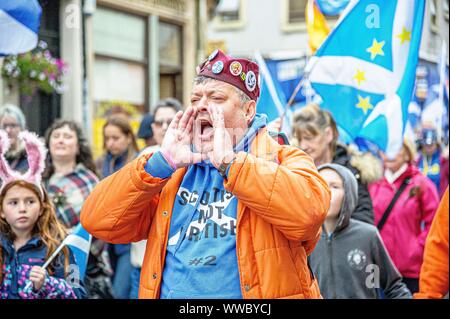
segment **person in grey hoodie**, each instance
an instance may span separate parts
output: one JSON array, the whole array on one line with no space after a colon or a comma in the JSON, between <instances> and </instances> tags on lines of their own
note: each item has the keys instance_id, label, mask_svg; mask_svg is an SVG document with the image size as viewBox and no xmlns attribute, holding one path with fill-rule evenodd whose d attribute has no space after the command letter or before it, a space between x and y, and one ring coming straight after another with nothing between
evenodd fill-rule
<instances>
[{"instance_id":1,"label":"person in grey hoodie","mask_svg":"<svg viewBox=\"0 0 450 319\"><path fill-rule=\"evenodd\" d=\"M318 168L321 175L326 181L332 193L330 207L323 228L321 238L310 257L309 262L313 272L317 277L322 296L326 299L376 299L382 296L389 299L412 298L411 293L403 282L400 274L394 265L375 226L350 218L356 207L358 196L357 180L351 171L345 167L337 164L325 164Z\"/></svg>"}]
</instances>

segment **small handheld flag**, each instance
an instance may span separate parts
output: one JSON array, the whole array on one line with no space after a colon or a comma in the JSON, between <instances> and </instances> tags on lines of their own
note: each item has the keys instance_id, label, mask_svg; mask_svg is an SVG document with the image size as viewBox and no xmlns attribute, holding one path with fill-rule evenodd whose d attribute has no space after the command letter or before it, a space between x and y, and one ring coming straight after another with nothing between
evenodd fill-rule
<instances>
[{"instance_id":1,"label":"small handheld flag","mask_svg":"<svg viewBox=\"0 0 450 319\"><path fill-rule=\"evenodd\" d=\"M84 229L80 223L75 228L73 232L66 237L60 245L44 264L42 268L46 269L49 265L65 246L68 246L71 251L74 255L75 261L79 269L80 280L83 279L86 271L92 236ZM25 289L29 289L32 284L31 280L26 286Z\"/></svg>"}]
</instances>

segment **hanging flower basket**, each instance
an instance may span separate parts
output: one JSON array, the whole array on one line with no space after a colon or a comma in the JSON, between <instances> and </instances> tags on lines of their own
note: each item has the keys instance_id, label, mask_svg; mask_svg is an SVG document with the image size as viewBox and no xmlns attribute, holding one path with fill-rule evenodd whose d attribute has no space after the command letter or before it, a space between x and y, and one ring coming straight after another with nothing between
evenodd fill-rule
<instances>
[{"instance_id":1,"label":"hanging flower basket","mask_svg":"<svg viewBox=\"0 0 450 319\"><path fill-rule=\"evenodd\" d=\"M49 95L55 92L59 94L63 93L63 76L66 71L66 64L60 59L54 58L47 48L47 44L43 41L40 41L36 49L32 51L23 54L6 56L1 72L2 76L10 86L17 84L21 94L28 96L32 96L38 88Z\"/></svg>"}]
</instances>

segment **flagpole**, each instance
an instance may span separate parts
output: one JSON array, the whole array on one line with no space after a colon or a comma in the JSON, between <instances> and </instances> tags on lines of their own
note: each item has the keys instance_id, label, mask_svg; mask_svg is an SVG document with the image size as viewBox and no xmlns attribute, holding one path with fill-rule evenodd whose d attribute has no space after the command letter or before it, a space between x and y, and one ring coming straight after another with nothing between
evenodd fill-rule
<instances>
[{"instance_id":1,"label":"flagpole","mask_svg":"<svg viewBox=\"0 0 450 319\"><path fill-rule=\"evenodd\" d=\"M306 102L308 106L311 102L312 94L311 89L312 91L311 84L312 83L309 83L309 87L305 89L307 90L305 92L306 98ZM306 71L306 78L308 78L309 74L309 70L307 73ZM311 57L307 57L307 63L309 62L310 58Z\"/></svg>"},{"instance_id":2,"label":"flagpole","mask_svg":"<svg viewBox=\"0 0 450 319\"><path fill-rule=\"evenodd\" d=\"M279 133L281 130L281 126L282 128L284 118L288 110L292 105L294 101L296 96L306 80L307 78L309 81L309 75L311 71L314 67L318 60L318 58L310 68L308 68L308 65L304 68L308 70L308 71L304 73L303 77L301 79L292 94L288 102L284 108L283 114L281 116L280 120Z\"/></svg>"},{"instance_id":3,"label":"flagpole","mask_svg":"<svg viewBox=\"0 0 450 319\"><path fill-rule=\"evenodd\" d=\"M44 264L42 267L44 269L46 269L53 260L65 246L65 242L64 240L61 244L49 258ZM30 287L33 283L31 281L25 286L24 290L26 290L30 288Z\"/></svg>"},{"instance_id":4,"label":"flagpole","mask_svg":"<svg viewBox=\"0 0 450 319\"><path fill-rule=\"evenodd\" d=\"M280 117L280 124L278 130L280 132L283 125L283 121L288 109L293 103L295 99L295 97L303 85L305 77L302 77L302 78L295 89L288 102L284 108L282 115Z\"/></svg>"}]
</instances>

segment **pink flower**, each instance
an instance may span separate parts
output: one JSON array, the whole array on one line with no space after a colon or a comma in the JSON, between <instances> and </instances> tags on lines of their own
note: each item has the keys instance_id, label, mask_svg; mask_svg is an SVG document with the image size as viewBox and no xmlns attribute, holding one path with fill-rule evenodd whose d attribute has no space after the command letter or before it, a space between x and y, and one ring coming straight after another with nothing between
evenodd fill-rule
<instances>
[{"instance_id":1,"label":"pink flower","mask_svg":"<svg viewBox=\"0 0 450 319\"><path fill-rule=\"evenodd\" d=\"M64 69L66 64L60 59L56 59L56 62L55 63L57 67L59 72L63 72Z\"/></svg>"}]
</instances>

